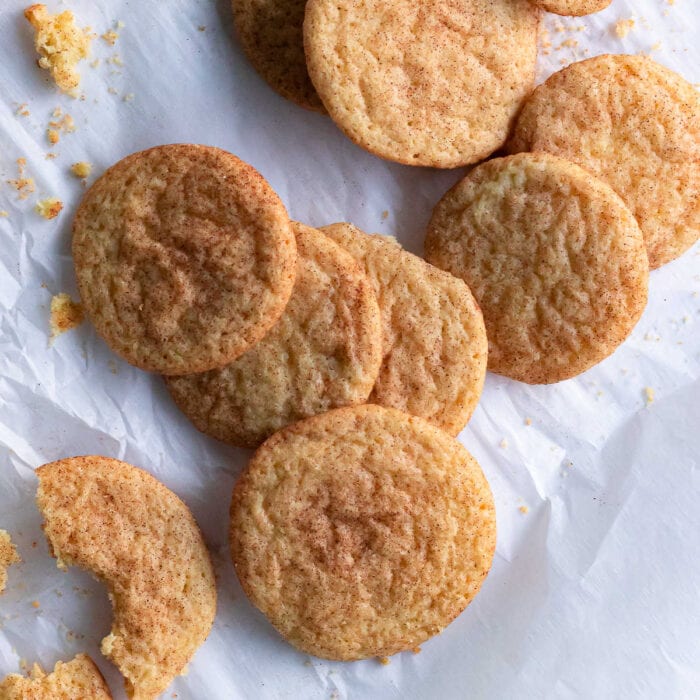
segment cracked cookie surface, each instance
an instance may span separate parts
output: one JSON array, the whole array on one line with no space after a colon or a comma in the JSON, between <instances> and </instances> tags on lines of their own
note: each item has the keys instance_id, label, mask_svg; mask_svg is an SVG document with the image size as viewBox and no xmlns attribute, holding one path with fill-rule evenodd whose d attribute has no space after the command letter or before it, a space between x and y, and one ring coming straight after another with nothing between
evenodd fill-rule
<instances>
[{"instance_id":1,"label":"cracked cookie surface","mask_svg":"<svg viewBox=\"0 0 700 700\"><path fill-rule=\"evenodd\" d=\"M489 570L495 547L495 512L491 492L480 467L461 444L423 419L372 404L331 411L282 429L260 447L235 486L231 509L231 553L238 577L247 595L289 642L305 652L330 659L347 660L388 655L413 648L444 629L473 600Z\"/></svg>"},{"instance_id":2,"label":"cracked cookie surface","mask_svg":"<svg viewBox=\"0 0 700 700\"><path fill-rule=\"evenodd\" d=\"M521 103L533 86L540 11L527 0L445 0L433 3L400 1L388 3L377 0L308 0L304 25L304 40L309 74L330 116L355 143L378 156L405 164L448 168L477 162L503 145Z\"/></svg>"},{"instance_id":3,"label":"cracked cookie surface","mask_svg":"<svg viewBox=\"0 0 700 700\"><path fill-rule=\"evenodd\" d=\"M469 289L463 281L404 250L395 240L379 235L369 235L345 222L321 228L324 232L350 253L362 266L372 284L379 303L383 330L383 362L369 402L398 409L423 418L452 435L458 434L465 426L477 405L484 383L487 358L487 341L482 314Z\"/></svg>"},{"instance_id":4,"label":"cracked cookie surface","mask_svg":"<svg viewBox=\"0 0 700 700\"><path fill-rule=\"evenodd\" d=\"M372 391L382 359L382 332L379 308L370 282L353 258L348 253L318 230L293 222L298 251L298 266L295 285L291 298L280 320L258 344L231 364L206 373L166 378L168 388L175 402L202 432L238 446L255 447L277 430L293 422L337 407L364 402Z\"/></svg>"},{"instance_id":5,"label":"cracked cookie surface","mask_svg":"<svg viewBox=\"0 0 700 700\"><path fill-rule=\"evenodd\" d=\"M127 463L101 456L67 458L42 466L36 471L39 481L37 504L44 518L44 531L59 567L78 566L89 571L107 586L114 613L110 634L102 640L101 650L117 667L124 677L128 697L137 700L152 700L165 690L176 676L183 673L195 652L207 637L213 623L216 607L216 588L213 568L199 528L186 505L172 492L148 473Z\"/></svg>"},{"instance_id":6,"label":"cracked cookie surface","mask_svg":"<svg viewBox=\"0 0 700 700\"><path fill-rule=\"evenodd\" d=\"M527 383L550 383L573 377L607 357L630 334L647 301L648 262L641 232L631 213L610 187L576 165L545 153L527 153L489 161L476 168L443 197L433 212L425 242L426 260L466 280L483 312L489 344L488 369Z\"/></svg>"},{"instance_id":7,"label":"cracked cookie surface","mask_svg":"<svg viewBox=\"0 0 700 700\"><path fill-rule=\"evenodd\" d=\"M303 42L303 25L306 0L232 0L235 25L244 50L249 60L260 75L276 92L299 105L325 114L325 109L310 79L307 68Z\"/></svg>"},{"instance_id":8,"label":"cracked cookie surface","mask_svg":"<svg viewBox=\"0 0 700 700\"><path fill-rule=\"evenodd\" d=\"M686 251L700 237L700 96L694 87L677 74L644 56L604 55L573 64L553 75L533 92L524 105L508 148L510 152L545 151L577 163L609 184L625 202L636 218L644 235L652 270L670 261Z\"/></svg>"},{"instance_id":9,"label":"cracked cookie surface","mask_svg":"<svg viewBox=\"0 0 700 700\"><path fill-rule=\"evenodd\" d=\"M182 374L209 370L229 363L255 344L279 318L291 294L296 266L295 241L286 210L275 193L257 171L233 155L216 148L186 144L162 146L128 156L108 170L87 192L74 219L72 248L81 299L98 332L116 353L139 368L164 374Z\"/></svg>"}]
</instances>

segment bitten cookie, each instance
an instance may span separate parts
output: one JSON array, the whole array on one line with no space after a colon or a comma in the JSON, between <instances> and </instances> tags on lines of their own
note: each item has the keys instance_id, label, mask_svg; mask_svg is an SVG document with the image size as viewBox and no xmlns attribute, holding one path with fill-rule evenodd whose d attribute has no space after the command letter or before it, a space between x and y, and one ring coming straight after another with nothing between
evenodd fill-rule
<instances>
[{"instance_id":1,"label":"bitten cookie","mask_svg":"<svg viewBox=\"0 0 700 700\"><path fill-rule=\"evenodd\" d=\"M305 0L233 0L232 4L235 23L244 51L255 69L268 84L279 94L303 107L325 113L325 109L308 75L303 42L303 28Z\"/></svg>"},{"instance_id":2,"label":"bitten cookie","mask_svg":"<svg viewBox=\"0 0 700 700\"><path fill-rule=\"evenodd\" d=\"M84 654L79 654L69 662L57 662L53 671L47 675L38 664L34 664L30 678L15 674L8 675L0 684L0 700L112 700L112 695L101 673L90 657Z\"/></svg>"},{"instance_id":3,"label":"bitten cookie","mask_svg":"<svg viewBox=\"0 0 700 700\"><path fill-rule=\"evenodd\" d=\"M560 15L569 16L581 16L595 13L601 11L609 6L612 0L529 0L536 6L548 12Z\"/></svg>"},{"instance_id":4,"label":"bitten cookie","mask_svg":"<svg viewBox=\"0 0 700 700\"><path fill-rule=\"evenodd\" d=\"M369 401L387 407L392 407L423 418L452 435L457 435L465 426L477 405L484 383L487 359L487 341L482 314L469 289L463 281L402 249L396 241L379 235L369 235L346 223L339 223L321 229L359 261L373 286L379 303L383 329L383 363Z\"/></svg>"},{"instance_id":5,"label":"bitten cookie","mask_svg":"<svg viewBox=\"0 0 700 700\"><path fill-rule=\"evenodd\" d=\"M671 261L690 247L700 237L700 96L694 87L677 74L643 56L604 55L573 64L553 75L533 92L519 116L509 149L513 153L523 151L546 151L577 163L607 182L621 197L637 219L644 235L652 270Z\"/></svg>"},{"instance_id":6,"label":"bitten cookie","mask_svg":"<svg viewBox=\"0 0 700 700\"><path fill-rule=\"evenodd\" d=\"M424 2L368 0L308 0L304 25L304 40L309 74L332 120L359 146L381 157L406 164L450 168L479 161L503 145L523 99L532 90L535 68L537 35L540 13L528 0L444 0L440 2Z\"/></svg>"},{"instance_id":7,"label":"bitten cookie","mask_svg":"<svg viewBox=\"0 0 700 700\"><path fill-rule=\"evenodd\" d=\"M291 294L296 266L295 242L286 210L265 180L254 169L231 154L216 148L194 145L168 145L133 154L109 169L87 192L76 215L73 228L73 254L81 299L98 332L115 352L139 368L164 374L181 374L207 370L226 365L255 344L279 318Z\"/></svg>"},{"instance_id":8,"label":"bitten cookie","mask_svg":"<svg viewBox=\"0 0 700 700\"><path fill-rule=\"evenodd\" d=\"M7 568L13 564L21 561L8 533L4 530L0 530L0 593L4 592L7 581Z\"/></svg>"},{"instance_id":9,"label":"bitten cookie","mask_svg":"<svg viewBox=\"0 0 700 700\"><path fill-rule=\"evenodd\" d=\"M216 610L216 589L213 569L201 533L187 506L173 493L148 473L121 461L98 456L67 458L42 466L37 471L39 482L37 504L44 518L44 531L60 568L74 565L88 570L107 585L114 614L111 632L102 642L102 651L123 674L128 697L137 700L154 700L186 666L211 629Z\"/></svg>"},{"instance_id":10,"label":"bitten cookie","mask_svg":"<svg viewBox=\"0 0 700 700\"><path fill-rule=\"evenodd\" d=\"M234 488L231 510L231 553L238 577L247 595L286 639L304 652L331 659L349 660L388 655L413 648L444 629L474 598L491 566L496 540L494 503L481 468L460 443L422 419L372 404L335 410L282 429L260 447Z\"/></svg>"},{"instance_id":11,"label":"bitten cookie","mask_svg":"<svg viewBox=\"0 0 700 700\"><path fill-rule=\"evenodd\" d=\"M642 235L631 213L610 187L576 165L545 153L536 153L496 159L479 166L444 196L433 212L425 244L426 260L466 280L483 311L489 343L489 370L529 383L550 383L573 377L607 357L629 334L645 307L647 297L648 265Z\"/></svg>"},{"instance_id":12,"label":"bitten cookie","mask_svg":"<svg viewBox=\"0 0 700 700\"><path fill-rule=\"evenodd\" d=\"M382 325L376 298L370 282L350 255L322 233L309 227L294 222L298 251L298 267L295 286L289 303L282 317L263 340L237 360L223 368L205 373L166 378L167 386L176 403L200 430L214 437L239 446L255 447L275 431L293 422L337 407L365 402L372 391L382 360Z\"/></svg>"}]
</instances>

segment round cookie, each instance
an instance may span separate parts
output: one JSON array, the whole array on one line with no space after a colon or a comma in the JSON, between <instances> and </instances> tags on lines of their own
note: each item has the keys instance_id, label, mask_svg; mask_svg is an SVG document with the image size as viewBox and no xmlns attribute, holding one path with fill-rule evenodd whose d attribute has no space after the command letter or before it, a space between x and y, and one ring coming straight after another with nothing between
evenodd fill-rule
<instances>
[{"instance_id":1,"label":"round cookie","mask_svg":"<svg viewBox=\"0 0 700 700\"><path fill-rule=\"evenodd\" d=\"M484 383L487 359L487 341L482 314L469 289L462 280L427 263L422 259L406 251L393 239L378 235L369 235L345 222L322 228L324 232L349 252L362 266L373 286L379 303L383 329L383 362L369 402L388 407L392 407L423 418L452 435L457 435L465 426L477 405Z\"/></svg>"},{"instance_id":2,"label":"round cookie","mask_svg":"<svg viewBox=\"0 0 700 700\"><path fill-rule=\"evenodd\" d=\"M477 167L442 198L434 210L425 243L426 260L466 280L483 312L489 343L489 370L528 383L551 383L573 377L607 357L630 333L647 303L648 263L641 233L631 213L610 187L572 163L545 153L523 154L493 160Z\"/></svg>"},{"instance_id":3,"label":"round cookie","mask_svg":"<svg viewBox=\"0 0 700 700\"><path fill-rule=\"evenodd\" d=\"M375 383L382 359L382 332L380 312L370 282L350 255L318 230L294 222L298 253L296 284L283 316L261 342L231 364L206 373L166 378L168 388L175 402L201 432L238 446L255 447L277 430L296 421L337 407L366 402Z\"/></svg>"},{"instance_id":4,"label":"round cookie","mask_svg":"<svg viewBox=\"0 0 700 700\"><path fill-rule=\"evenodd\" d=\"M210 631L216 611L216 589L213 568L199 528L187 507L178 497L148 473L121 461L99 456L67 458L42 466L36 471L39 481L37 504L44 518L43 528L59 567L74 565L88 570L107 585L114 614L111 632L102 642L101 650L123 674L128 697L137 700L153 700L181 673Z\"/></svg>"},{"instance_id":5,"label":"round cookie","mask_svg":"<svg viewBox=\"0 0 700 700\"><path fill-rule=\"evenodd\" d=\"M34 664L30 678L16 674L10 674L0 682L0 700L112 700L112 695L100 671L90 657L85 654L79 654L69 662L56 662L53 672L46 674L38 664Z\"/></svg>"},{"instance_id":6,"label":"round cookie","mask_svg":"<svg viewBox=\"0 0 700 700\"><path fill-rule=\"evenodd\" d=\"M378 0L308 0L304 25L304 40L309 74L330 116L351 140L375 155L404 164L450 168L479 161L503 145L519 107L534 84L537 35L540 13L528 0L447 0L429 3L400 0L389 3Z\"/></svg>"},{"instance_id":7,"label":"round cookie","mask_svg":"<svg viewBox=\"0 0 700 700\"><path fill-rule=\"evenodd\" d=\"M652 269L671 261L690 247L700 237L700 96L691 84L675 73L643 56L604 55L573 64L553 75L533 92L519 116L508 150L513 153L524 151L546 151L576 163L603 179L620 195L637 219L644 236Z\"/></svg>"},{"instance_id":8,"label":"round cookie","mask_svg":"<svg viewBox=\"0 0 700 700\"><path fill-rule=\"evenodd\" d=\"M303 28L305 0L232 0L233 12L236 28L246 55L260 76L279 94L301 106L319 112L326 112L308 74L303 42Z\"/></svg>"},{"instance_id":9,"label":"round cookie","mask_svg":"<svg viewBox=\"0 0 700 700\"><path fill-rule=\"evenodd\" d=\"M194 145L167 145L134 154L115 164L86 192L73 224L73 254L82 302L96 329L114 351L136 367L166 375L204 371L227 364L254 345L279 318L292 291L296 261L295 241L285 207L258 172L231 154L216 148Z\"/></svg>"},{"instance_id":10,"label":"round cookie","mask_svg":"<svg viewBox=\"0 0 700 700\"><path fill-rule=\"evenodd\" d=\"M612 0L529 0L536 6L550 13L567 16L580 16L592 14L601 11L609 6Z\"/></svg>"},{"instance_id":11,"label":"round cookie","mask_svg":"<svg viewBox=\"0 0 700 700\"><path fill-rule=\"evenodd\" d=\"M496 541L495 511L491 492L480 467L461 444L422 419L372 404L339 409L300 422L278 432L259 448L234 488L231 510L231 553L239 580L251 600L290 643L305 652L329 659L351 660L392 654L415 647L444 629L473 600L490 568Z\"/></svg>"}]
</instances>

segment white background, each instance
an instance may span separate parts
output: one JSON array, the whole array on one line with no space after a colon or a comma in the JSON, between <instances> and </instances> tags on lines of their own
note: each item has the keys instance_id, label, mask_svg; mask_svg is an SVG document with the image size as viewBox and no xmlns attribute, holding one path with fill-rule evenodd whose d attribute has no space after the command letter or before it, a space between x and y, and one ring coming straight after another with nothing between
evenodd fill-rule
<instances>
[{"instance_id":1,"label":"white background","mask_svg":"<svg viewBox=\"0 0 700 700\"><path fill-rule=\"evenodd\" d=\"M187 678L178 679L163 697L203 699L430 698L700 698L700 332L700 284L698 247L651 276L650 305L631 338L610 359L575 380L548 387L531 387L489 375L480 408L460 438L477 457L492 484L498 507L499 542L493 568L477 601L440 636L425 644L421 653L396 655L386 667L372 661L340 665L306 657L285 644L241 592L227 557L226 533L230 490L249 453L228 448L199 434L172 405L159 378L136 370L113 356L87 323L48 344L48 307L52 294L76 291L69 249L71 217L83 188L67 171L75 160L92 161L96 175L128 153L165 142L198 142L227 148L258 168L282 197L293 217L314 226L346 219L367 230L395 234L408 249L419 253L432 206L461 173L404 167L383 162L352 145L327 118L303 110L275 95L249 67L233 34L229 0L120 0L48 2L52 11L70 5L82 23L104 33L116 19L126 23L114 48L97 39L93 53L104 61L95 69L83 64L85 102L59 95L35 65L30 28L20 13L27 0L1 0L0 29L0 207L11 215L0 221L0 526L12 531L25 563L10 569L8 591L0 600L0 675L19 670L21 659L46 665L87 650L103 668L117 698L123 698L120 675L98 654L98 642L109 629L109 606L103 588L81 572L60 573L48 555L34 501L36 465L75 454L98 453L120 458L150 470L193 508L212 550L220 585L219 613L213 632L192 663ZM540 78L574 59L605 52L652 52L656 59L700 83L700 21L697 0L614 1L610 9L590 19L547 19L552 47L542 56ZM49 161L45 130L56 105L76 118L77 132L63 136ZM5 180L16 176L16 158L25 156L38 193L23 203ZM58 219L47 223L31 210L38 196L58 196L66 205ZM636 25L625 41L614 37L614 21L635 16ZM28 103L29 118L14 114L20 103ZM654 389L655 401L646 406L645 387ZM104 62L119 53L123 67Z\"/></svg>"}]
</instances>

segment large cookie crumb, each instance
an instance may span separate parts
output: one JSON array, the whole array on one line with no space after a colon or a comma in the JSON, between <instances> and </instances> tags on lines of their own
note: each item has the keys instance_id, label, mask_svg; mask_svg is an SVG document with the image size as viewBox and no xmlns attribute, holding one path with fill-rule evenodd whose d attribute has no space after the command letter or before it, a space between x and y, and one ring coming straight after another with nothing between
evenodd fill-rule
<instances>
[{"instance_id":1,"label":"large cookie crumb","mask_svg":"<svg viewBox=\"0 0 700 700\"><path fill-rule=\"evenodd\" d=\"M0 594L4 591L7 580L7 573L6 569L12 564L20 562L21 560L12 542L9 534L4 530L0 530Z\"/></svg>"}]
</instances>

